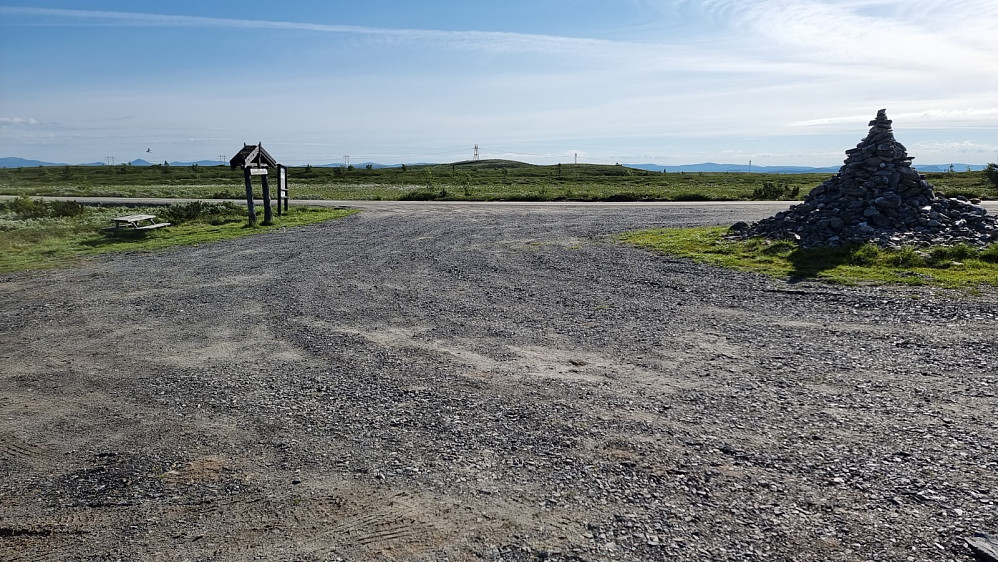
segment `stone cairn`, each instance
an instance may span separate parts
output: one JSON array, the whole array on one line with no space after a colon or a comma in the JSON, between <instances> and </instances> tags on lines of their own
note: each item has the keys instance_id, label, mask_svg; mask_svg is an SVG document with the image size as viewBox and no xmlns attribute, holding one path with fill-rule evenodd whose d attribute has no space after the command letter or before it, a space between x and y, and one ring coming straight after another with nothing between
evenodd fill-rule
<instances>
[{"instance_id":1,"label":"stone cairn","mask_svg":"<svg viewBox=\"0 0 998 562\"><path fill-rule=\"evenodd\" d=\"M969 201L963 197L947 198L935 193L932 186L914 169L903 145L896 141L886 111L882 108L870 125L870 133L853 149L846 151L847 159L836 175L813 189L802 202L785 211L753 224L737 223L731 227L730 236L736 239L755 237L797 240L801 247L831 247L872 242L888 249L906 246L949 245L961 243L982 247L998 240L998 218L989 215L977 200Z\"/></svg>"}]
</instances>

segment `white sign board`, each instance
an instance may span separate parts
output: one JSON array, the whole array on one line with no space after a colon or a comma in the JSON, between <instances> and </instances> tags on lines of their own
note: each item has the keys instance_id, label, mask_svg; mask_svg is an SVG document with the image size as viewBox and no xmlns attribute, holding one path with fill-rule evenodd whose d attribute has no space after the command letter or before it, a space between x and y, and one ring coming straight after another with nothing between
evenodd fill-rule
<instances>
[{"instance_id":1,"label":"white sign board","mask_svg":"<svg viewBox=\"0 0 998 562\"><path fill-rule=\"evenodd\" d=\"M268 169L266 168L251 168L250 171L251 176L266 175L268 174Z\"/></svg>"}]
</instances>

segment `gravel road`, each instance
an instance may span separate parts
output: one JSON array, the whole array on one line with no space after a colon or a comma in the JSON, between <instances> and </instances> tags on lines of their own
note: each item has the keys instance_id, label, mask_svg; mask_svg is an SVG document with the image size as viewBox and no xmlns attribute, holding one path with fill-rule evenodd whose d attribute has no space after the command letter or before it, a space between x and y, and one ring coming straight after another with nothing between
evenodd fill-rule
<instances>
[{"instance_id":1,"label":"gravel road","mask_svg":"<svg viewBox=\"0 0 998 562\"><path fill-rule=\"evenodd\" d=\"M334 222L167 253L116 255L70 269L0 277L0 560L919 560L972 560L964 537L998 530L995 490L998 486L998 291L970 295L927 289L849 288L787 283L659 256L616 243L611 235L628 229L757 221L781 207L772 205L509 205L369 204L365 212Z\"/></svg>"}]
</instances>

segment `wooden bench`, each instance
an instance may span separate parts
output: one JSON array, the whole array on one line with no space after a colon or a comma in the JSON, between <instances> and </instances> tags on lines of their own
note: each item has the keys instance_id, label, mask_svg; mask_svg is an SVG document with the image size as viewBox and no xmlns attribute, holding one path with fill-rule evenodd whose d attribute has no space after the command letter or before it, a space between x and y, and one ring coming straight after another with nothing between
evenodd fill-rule
<instances>
[{"instance_id":1,"label":"wooden bench","mask_svg":"<svg viewBox=\"0 0 998 562\"><path fill-rule=\"evenodd\" d=\"M105 230L118 231L147 231L170 226L170 222L157 223L155 215L138 214L120 217L116 217L111 219L114 223L113 227Z\"/></svg>"}]
</instances>

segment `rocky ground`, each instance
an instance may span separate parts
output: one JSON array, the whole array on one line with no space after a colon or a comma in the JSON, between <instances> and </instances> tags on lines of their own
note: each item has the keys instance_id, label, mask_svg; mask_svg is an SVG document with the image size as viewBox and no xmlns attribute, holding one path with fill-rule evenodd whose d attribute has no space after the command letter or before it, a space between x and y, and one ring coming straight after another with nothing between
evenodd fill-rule
<instances>
[{"instance_id":1,"label":"rocky ground","mask_svg":"<svg viewBox=\"0 0 998 562\"><path fill-rule=\"evenodd\" d=\"M169 253L118 255L64 270L3 276L0 289L0 560L972 560L964 539L977 531L998 532L998 348L998 293L957 294L927 289L850 288L788 283L691 264L616 244L611 234L633 228L754 221L774 213L766 206L551 206L413 205L381 208L331 223Z\"/></svg>"}]
</instances>

